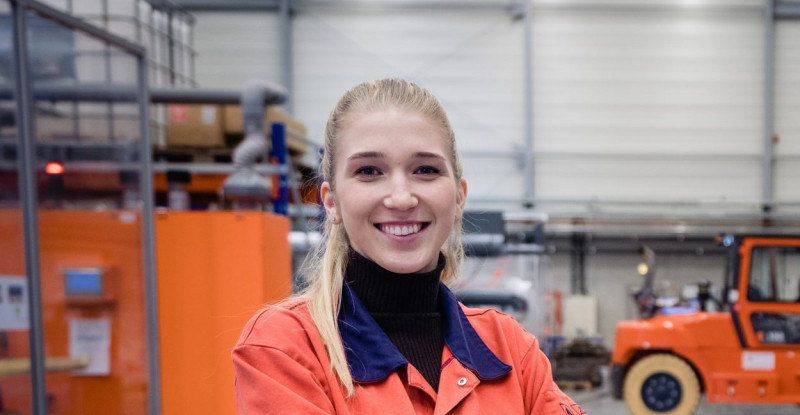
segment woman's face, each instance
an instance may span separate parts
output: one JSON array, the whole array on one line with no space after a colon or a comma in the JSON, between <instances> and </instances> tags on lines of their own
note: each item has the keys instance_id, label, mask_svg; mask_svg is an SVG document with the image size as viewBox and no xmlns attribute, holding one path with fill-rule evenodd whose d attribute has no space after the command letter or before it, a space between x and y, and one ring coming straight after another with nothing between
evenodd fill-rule
<instances>
[{"instance_id":1,"label":"woman's face","mask_svg":"<svg viewBox=\"0 0 800 415\"><path fill-rule=\"evenodd\" d=\"M440 250L450 233L457 219L461 217L466 195L466 181L454 179L452 164L448 157L449 152L438 126L423 115L398 109L387 109L352 115L341 128L336 148L334 164L335 192L328 181L321 185L321 195L328 215L342 221L353 249L389 271L400 273L426 272L435 268Z\"/></svg>"}]
</instances>

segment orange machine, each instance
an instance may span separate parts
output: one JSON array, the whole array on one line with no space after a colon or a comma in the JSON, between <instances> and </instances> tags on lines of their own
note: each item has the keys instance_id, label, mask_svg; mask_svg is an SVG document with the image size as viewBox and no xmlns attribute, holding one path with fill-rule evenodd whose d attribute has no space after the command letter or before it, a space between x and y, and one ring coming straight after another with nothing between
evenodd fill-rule
<instances>
[{"instance_id":1,"label":"orange machine","mask_svg":"<svg viewBox=\"0 0 800 415\"><path fill-rule=\"evenodd\" d=\"M44 327L48 415L92 414L146 414L148 385L146 345L146 327L141 240L140 215L130 211L108 211L104 212L39 210L39 225L42 313ZM0 210L0 274L25 277L21 216L20 210ZM0 390L5 410L30 413L30 377L24 373L12 373L0 377ZM71 371L75 366L60 366L50 364L70 358L70 348L82 345L95 348L93 355L107 358L107 363L88 372ZM28 330L3 330L8 343L0 358L7 363L29 358ZM103 278L102 290L91 296L87 290L70 291L76 278L85 281L92 278ZM98 327L105 333L91 333L96 337L87 341L84 335Z\"/></svg>"},{"instance_id":2,"label":"orange machine","mask_svg":"<svg viewBox=\"0 0 800 415\"><path fill-rule=\"evenodd\" d=\"M146 415L148 394L146 307L142 260L141 215L132 211L87 211L39 210L42 307L48 410L48 415L97 414ZM291 291L291 267L288 218L260 212L173 212L156 214L156 236L160 345L162 414L234 414L233 371L229 353L246 321L261 305L286 297ZM0 329L0 412L31 413L30 376L26 374L29 352L27 327ZM25 275L21 212L10 208L0 210L0 308L18 300L10 285L24 287ZM92 363L76 356L76 348L91 351Z\"/></svg>"},{"instance_id":3,"label":"orange machine","mask_svg":"<svg viewBox=\"0 0 800 415\"><path fill-rule=\"evenodd\" d=\"M685 415L692 414L703 391L710 403L773 403L800 404L800 287L800 238L743 236L737 237L727 235L720 240L729 250L722 311L666 315L656 311L653 317L618 324L612 361L612 377L615 397L625 399L632 413L636 415L655 414Z\"/></svg>"},{"instance_id":4,"label":"orange machine","mask_svg":"<svg viewBox=\"0 0 800 415\"><path fill-rule=\"evenodd\" d=\"M265 304L283 299L291 293L291 255L288 239L290 224L286 217L261 212L171 212L156 214L156 235L162 403L162 414L235 415L234 376L230 353L246 321Z\"/></svg>"}]
</instances>

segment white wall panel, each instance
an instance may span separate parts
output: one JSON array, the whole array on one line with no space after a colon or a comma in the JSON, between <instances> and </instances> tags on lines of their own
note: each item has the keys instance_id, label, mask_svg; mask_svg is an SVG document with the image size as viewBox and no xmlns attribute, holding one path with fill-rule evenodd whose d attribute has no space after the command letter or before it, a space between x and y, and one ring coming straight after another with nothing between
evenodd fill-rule
<instances>
[{"instance_id":1,"label":"white wall panel","mask_svg":"<svg viewBox=\"0 0 800 415\"><path fill-rule=\"evenodd\" d=\"M402 77L416 82L429 89L440 99L447 111L456 133L460 150L467 152L494 150L511 151L523 145L524 125L523 22L513 21L509 12L500 8L493 10L465 10L455 7L449 10L415 10L369 11L303 10L294 19L295 63L295 112L297 117L306 122L312 138L320 140L327 116L340 95L361 81L386 77ZM508 160L482 159L464 156L464 162L470 197L480 198L499 197L518 197L522 185L521 170Z\"/></svg>"},{"instance_id":2,"label":"white wall panel","mask_svg":"<svg viewBox=\"0 0 800 415\"><path fill-rule=\"evenodd\" d=\"M514 210L519 209L519 203L503 202L503 200L515 200L519 199L523 185L522 168L519 160L509 156L482 156L471 152L462 155L462 163L464 167L464 177L467 181L468 187L467 208L474 208L488 207L495 210L506 208Z\"/></svg>"},{"instance_id":3,"label":"white wall panel","mask_svg":"<svg viewBox=\"0 0 800 415\"><path fill-rule=\"evenodd\" d=\"M800 189L798 189L800 181L800 158L793 157L791 158L778 159L773 173L774 181L774 199L779 202L790 202L795 203L800 202ZM780 210L785 211L790 207L786 206ZM792 211L797 212L796 205Z\"/></svg>"},{"instance_id":4,"label":"white wall panel","mask_svg":"<svg viewBox=\"0 0 800 415\"><path fill-rule=\"evenodd\" d=\"M579 9L543 8L534 15L534 134L536 157L536 197L540 199L559 198L580 198L646 200L680 200L697 198L717 200L757 200L760 195L760 166L758 156L762 152L763 100L763 32L761 16L757 8L728 12L712 12L701 10L606 11L601 8Z\"/></svg>"},{"instance_id":5,"label":"white wall panel","mask_svg":"<svg viewBox=\"0 0 800 415\"><path fill-rule=\"evenodd\" d=\"M792 20L782 20L776 23L775 106L775 131L781 139L774 147L776 158L776 165L774 177L774 198L778 201L800 201L800 166L800 21Z\"/></svg>"},{"instance_id":6,"label":"white wall panel","mask_svg":"<svg viewBox=\"0 0 800 415\"><path fill-rule=\"evenodd\" d=\"M279 18L277 13L265 12L193 12L196 19L194 30L195 34L194 45L197 52L196 64L196 79L201 87L212 87L241 89L249 80L258 79L281 84L281 44Z\"/></svg>"},{"instance_id":7,"label":"white wall panel","mask_svg":"<svg viewBox=\"0 0 800 415\"><path fill-rule=\"evenodd\" d=\"M662 159L652 156L639 159L630 158L589 156L585 157L537 157L536 189L542 194L554 199L590 199L601 202L605 199L617 201L648 201L665 203L685 201L712 202L739 202L750 200L760 191L760 158L734 160Z\"/></svg>"}]
</instances>

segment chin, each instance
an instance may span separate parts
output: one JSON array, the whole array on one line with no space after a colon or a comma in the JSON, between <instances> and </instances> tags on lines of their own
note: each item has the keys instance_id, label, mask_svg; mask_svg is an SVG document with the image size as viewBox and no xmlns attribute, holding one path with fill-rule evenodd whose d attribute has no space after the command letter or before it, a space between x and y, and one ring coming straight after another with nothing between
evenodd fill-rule
<instances>
[{"instance_id":1,"label":"chin","mask_svg":"<svg viewBox=\"0 0 800 415\"><path fill-rule=\"evenodd\" d=\"M389 271L400 274L409 274L425 272L435 268L436 262L431 266L431 261L427 260L404 260L402 258L398 258L388 261L384 264L378 264Z\"/></svg>"}]
</instances>

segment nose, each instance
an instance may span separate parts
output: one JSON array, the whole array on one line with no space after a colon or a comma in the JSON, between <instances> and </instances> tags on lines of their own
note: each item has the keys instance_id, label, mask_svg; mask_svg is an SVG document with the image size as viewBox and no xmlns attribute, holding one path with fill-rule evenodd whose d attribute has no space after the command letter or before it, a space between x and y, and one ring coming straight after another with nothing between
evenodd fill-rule
<instances>
[{"instance_id":1,"label":"nose","mask_svg":"<svg viewBox=\"0 0 800 415\"><path fill-rule=\"evenodd\" d=\"M418 199L415 195L411 186L407 179L403 177L404 178L398 178L392 181L392 186L389 190L389 194L384 199L384 204L388 209L406 210L414 208L418 205Z\"/></svg>"}]
</instances>

